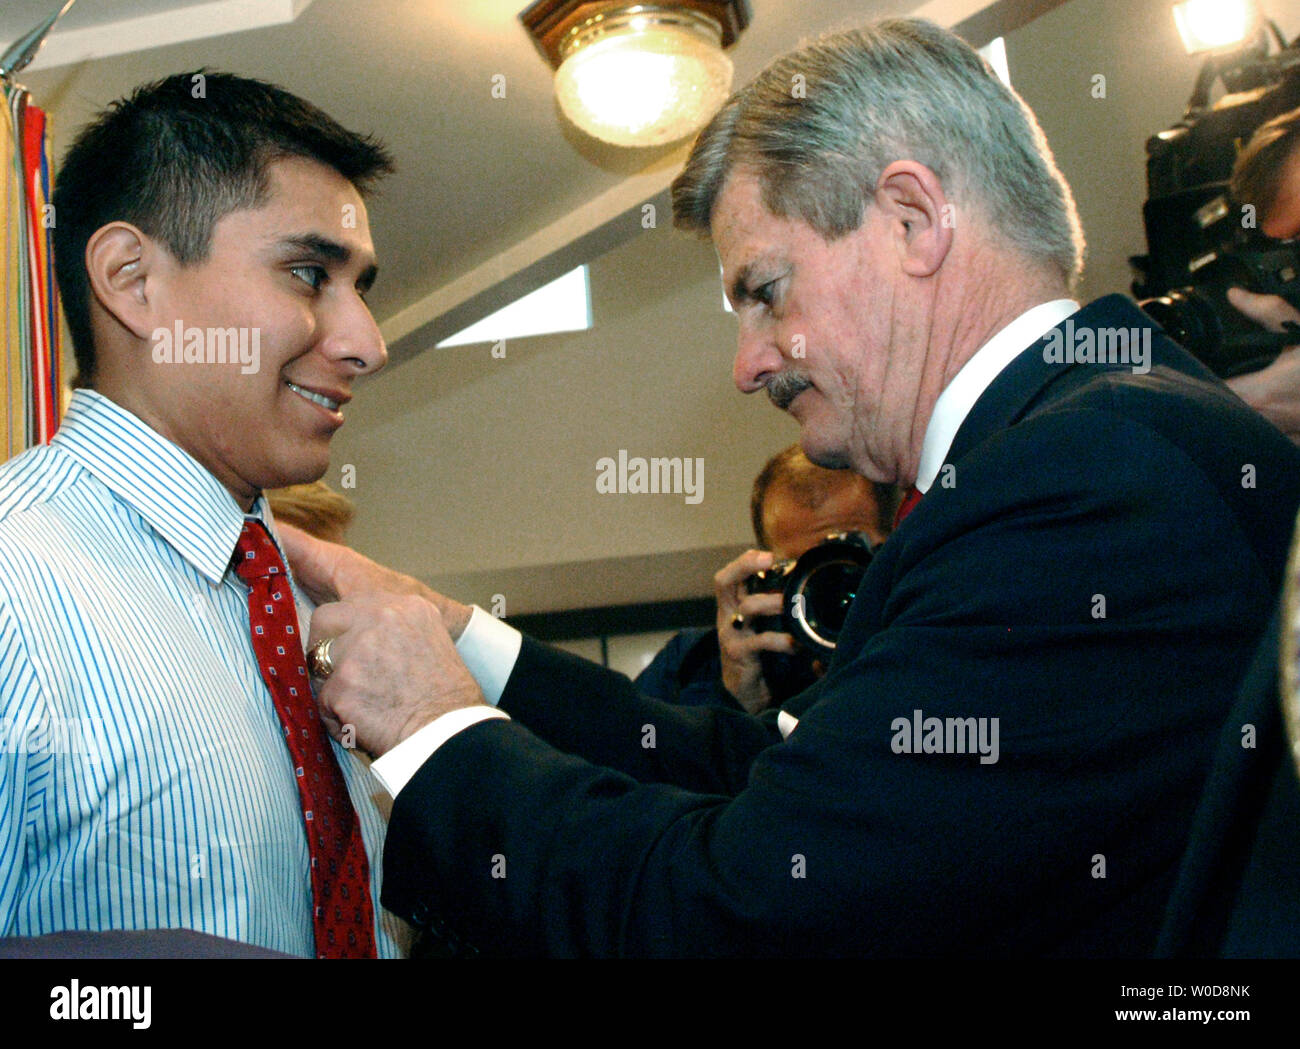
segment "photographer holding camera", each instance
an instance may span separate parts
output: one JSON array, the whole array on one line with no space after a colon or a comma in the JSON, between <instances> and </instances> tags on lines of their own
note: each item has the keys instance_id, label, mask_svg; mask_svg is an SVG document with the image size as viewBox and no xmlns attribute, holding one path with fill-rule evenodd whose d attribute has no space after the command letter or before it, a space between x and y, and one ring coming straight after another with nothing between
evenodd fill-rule
<instances>
[{"instance_id":1,"label":"photographer holding camera","mask_svg":"<svg viewBox=\"0 0 1300 1049\"><path fill-rule=\"evenodd\" d=\"M1258 128L1237 159L1231 182L1232 196L1239 204L1253 204L1261 234L1282 241L1300 237L1300 107L1268 122ZM1300 443L1300 327L1295 328L1296 344L1288 347L1266 368L1228 379L1228 386L1295 441ZM1292 331L1287 325L1300 325L1300 311L1280 296L1255 294L1239 287L1228 290L1228 299L1235 308L1270 332Z\"/></svg>"},{"instance_id":2,"label":"photographer holding camera","mask_svg":"<svg viewBox=\"0 0 1300 1049\"><path fill-rule=\"evenodd\" d=\"M751 520L757 545L721 569L714 577L717 611L715 628L683 630L670 641L634 681L640 692L680 705L721 705L757 713L788 695L796 681L804 681L803 666L819 677L830 657L816 658L784 631L767 629L764 620L782 616L783 597L780 589L752 592L757 573L770 571L776 563L796 561L834 533L861 533L873 546L883 542L891 530L898 495L892 485L874 484L853 471L824 469L811 462L796 443L770 458L755 479L750 504ZM785 662L774 663L783 680L774 683L764 671L765 652L799 660L798 671Z\"/></svg>"}]
</instances>

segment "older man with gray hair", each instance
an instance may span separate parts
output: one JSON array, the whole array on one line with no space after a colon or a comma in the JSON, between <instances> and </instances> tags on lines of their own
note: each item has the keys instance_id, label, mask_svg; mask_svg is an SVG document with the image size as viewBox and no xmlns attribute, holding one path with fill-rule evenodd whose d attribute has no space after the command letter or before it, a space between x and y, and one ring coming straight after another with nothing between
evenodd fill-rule
<instances>
[{"instance_id":1,"label":"older man with gray hair","mask_svg":"<svg viewBox=\"0 0 1300 1049\"><path fill-rule=\"evenodd\" d=\"M734 379L743 392L763 391L801 424L801 445L815 462L912 487L898 526L864 575L828 675L770 716L664 705L639 696L624 678L521 637L507 626L346 551L300 539L292 545L301 577L325 600L311 627L333 670L318 696L329 717L352 725L395 801L385 856L384 904L454 942L492 953L572 955L1132 955L1151 952L1208 763L1245 662L1270 613L1300 492L1300 453L1118 295L1081 307L1070 299L1083 247L1073 200L1031 113L962 40L926 22L896 19L817 41L775 62L730 101L701 135L673 191L677 225L711 236L740 322Z\"/></svg>"}]
</instances>

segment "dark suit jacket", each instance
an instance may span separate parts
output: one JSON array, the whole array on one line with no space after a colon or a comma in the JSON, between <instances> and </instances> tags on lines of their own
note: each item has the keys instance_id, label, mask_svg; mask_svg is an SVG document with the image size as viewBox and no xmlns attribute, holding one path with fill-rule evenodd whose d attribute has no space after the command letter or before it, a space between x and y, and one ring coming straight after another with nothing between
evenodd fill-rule
<instances>
[{"instance_id":1,"label":"dark suit jacket","mask_svg":"<svg viewBox=\"0 0 1300 1049\"><path fill-rule=\"evenodd\" d=\"M1157 330L1149 375L1121 365L1048 365L1040 344L1016 358L983 394L959 430L939 481L877 554L866 574L828 675L796 700L800 724L784 743L772 722L721 709L679 708L640 697L625 678L526 640L501 704L515 720L478 723L442 745L396 799L385 850L384 905L419 924L451 930L490 953L576 955L1142 955L1151 953L1216 738L1276 597L1300 487L1300 451ZM900 753L894 720L927 717L998 719L998 761L960 753ZM1151 327L1129 300L1112 295L1075 314L1075 327Z\"/></svg>"}]
</instances>

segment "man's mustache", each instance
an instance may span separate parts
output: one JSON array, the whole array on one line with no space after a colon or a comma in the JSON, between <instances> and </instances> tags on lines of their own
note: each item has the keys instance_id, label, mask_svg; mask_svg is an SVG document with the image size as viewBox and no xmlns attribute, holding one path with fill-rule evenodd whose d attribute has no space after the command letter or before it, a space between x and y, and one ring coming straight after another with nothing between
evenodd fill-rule
<instances>
[{"instance_id":1,"label":"man's mustache","mask_svg":"<svg viewBox=\"0 0 1300 1049\"><path fill-rule=\"evenodd\" d=\"M802 392L812 387L812 381L807 377L795 372L786 371L779 373L768 381L766 385L766 391L772 403L781 410L787 410L792 401Z\"/></svg>"}]
</instances>

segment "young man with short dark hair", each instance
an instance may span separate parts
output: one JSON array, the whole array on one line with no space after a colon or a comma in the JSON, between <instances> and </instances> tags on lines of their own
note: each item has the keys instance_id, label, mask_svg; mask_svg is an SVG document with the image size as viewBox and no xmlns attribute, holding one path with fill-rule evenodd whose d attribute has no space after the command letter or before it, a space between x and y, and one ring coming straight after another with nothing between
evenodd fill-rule
<instances>
[{"instance_id":1,"label":"young man with short dark hair","mask_svg":"<svg viewBox=\"0 0 1300 1049\"><path fill-rule=\"evenodd\" d=\"M384 822L361 764L324 734L302 657L307 621L299 616L261 490L319 479L355 380L384 366L386 347L364 299L377 271L362 194L393 166L385 149L273 84L200 71L158 81L107 108L79 137L66 156L55 190L57 274L81 376L62 427L48 446L32 450L0 468L0 716L10 731L0 756L0 935L29 936L64 930L188 928L297 955L374 957L400 955L405 928L377 904Z\"/></svg>"}]
</instances>

